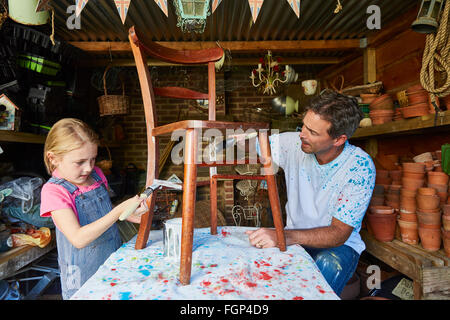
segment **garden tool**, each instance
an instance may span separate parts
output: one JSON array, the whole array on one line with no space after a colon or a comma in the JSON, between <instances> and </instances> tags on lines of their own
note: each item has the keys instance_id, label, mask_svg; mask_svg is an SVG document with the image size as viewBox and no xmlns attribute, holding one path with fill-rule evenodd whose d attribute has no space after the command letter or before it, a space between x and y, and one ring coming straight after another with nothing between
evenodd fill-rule
<instances>
[{"instance_id":1,"label":"garden tool","mask_svg":"<svg viewBox=\"0 0 450 320\"><path fill-rule=\"evenodd\" d=\"M163 180L154 179L152 185L148 187L140 194L139 198L141 199L145 199L149 196L156 190L164 186L165 187L180 190L182 190L182 185L167 181ZM135 204L131 205L120 215L119 220L122 221L124 220L130 215L139 207L140 203L141 202L136 202Z\"/></svg>"}]
</instances>

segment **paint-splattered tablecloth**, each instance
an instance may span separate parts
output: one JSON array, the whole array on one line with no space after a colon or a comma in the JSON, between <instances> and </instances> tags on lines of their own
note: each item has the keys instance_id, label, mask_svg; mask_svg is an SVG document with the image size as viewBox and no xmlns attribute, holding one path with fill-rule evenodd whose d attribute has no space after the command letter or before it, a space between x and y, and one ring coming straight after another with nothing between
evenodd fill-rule
<instances>
[{"instance_id":1,"label":"paint-splattered tablecloth","mask_svg":"<svg viewBox=\"0 0 450 320\"><path fill-rule=\"evenodd\" d=\"M299 245L288 246L286 252L280 252L278 248L258 249L250 245L245 232L253 227L218 227L218 235L211 235L209 228L194 229L191 281L189 285L183 286L179 281L179 261L164 257L162 234L162 230L151 230L146 249L134 250L136 236L112 254L98 270L71 298L75 300L86 299L108 299L117 300L140 299L176 300L219 299L251 299L255 300L272 299L339 299L328 284L307 252Z\"/></svg>"}]
</instances>

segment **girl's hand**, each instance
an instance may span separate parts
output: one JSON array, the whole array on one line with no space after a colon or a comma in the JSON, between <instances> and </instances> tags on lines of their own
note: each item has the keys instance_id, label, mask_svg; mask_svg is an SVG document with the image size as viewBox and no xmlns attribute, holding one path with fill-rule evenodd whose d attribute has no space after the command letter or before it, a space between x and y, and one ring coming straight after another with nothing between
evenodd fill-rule
<instances>
[{"instance_id":1,"label":"girl's hand","mask_svg":"<svg viewBox=\"0 0 450 320\"><path fill-rule=\"evenodd\" d=\"M141 221L141 219L142 215L146 213L149 209L147 203L147 201L142 201L140 205L136 210L136 211L129 216L126 220L130 222L139 224Z\"/></svg>"}]
</instances>

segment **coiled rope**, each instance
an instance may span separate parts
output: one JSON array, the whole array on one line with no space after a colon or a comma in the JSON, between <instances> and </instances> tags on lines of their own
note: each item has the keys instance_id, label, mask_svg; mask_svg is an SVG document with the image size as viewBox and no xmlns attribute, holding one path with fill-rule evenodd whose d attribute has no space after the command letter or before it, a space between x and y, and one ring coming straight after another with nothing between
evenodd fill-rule
<instances>
[{"instance_id":1,"label":"coiled rope","mask_svg":"<svg viewBox=\"0 0 450 320\"><path fill-rule=\"evenodd\" d=\"M432 33L426 35L426 42L422 62L422 66L420 74L420 81L422 86L430 93L431 97L436 99L436 97L442 98L450 94L450 25L449 21L450 11L450 0L447 0L440 20L439 27L436 34ZM443 85L439 87L435 80L435 71L442 73L442 79L446 80Z\"/></svg>"}]
</instances>

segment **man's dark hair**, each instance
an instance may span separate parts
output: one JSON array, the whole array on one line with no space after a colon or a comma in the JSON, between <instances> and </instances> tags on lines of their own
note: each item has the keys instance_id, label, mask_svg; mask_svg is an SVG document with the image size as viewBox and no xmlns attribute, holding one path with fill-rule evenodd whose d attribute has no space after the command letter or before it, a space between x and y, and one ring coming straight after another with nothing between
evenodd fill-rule
<instances>
[{"instance_id":1,"label":"man's dark hair","mask_svg":"<svg viewBox=\"0 0 450 320\"><path fill-rule=\"evenodd\" d=\"M331 126L328 131L329 135L333 138L336 138L343 134L350 138L358 127L360 122L363 118L363 114L358 105L356 98L338 93L338 92L330 90L325 90L318 96L312 98L308 106L306 106L306 111L310 110L319 115L322 119L330 122Z\"/></svg>"}]
</instances>

